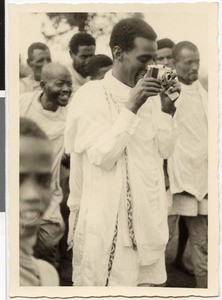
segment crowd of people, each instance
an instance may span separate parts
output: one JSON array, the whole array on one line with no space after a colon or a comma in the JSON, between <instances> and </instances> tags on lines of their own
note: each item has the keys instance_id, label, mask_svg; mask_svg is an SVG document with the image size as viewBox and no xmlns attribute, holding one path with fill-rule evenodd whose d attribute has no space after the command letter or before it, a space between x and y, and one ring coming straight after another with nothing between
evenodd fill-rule
<instances>
[{"instance_id":1,"label":"crowd of people","mask_svg":"<svg viewBox=\"0 0 222 300\"><path fill-rule=\"evenodd\" d=\"M174 264L184 272L195 276L197 288L207 288L208 226L207 220L208 208L208 135L207 93L198 80L200 60L198 48L191 41L182 41L176 44L168 38L157 40L157 34L151 26L139 18L128 18L120 21L113 27L109 43L113 59L103 54L96 54L96 39L86 32L79 32L72 37L69 44L70 67L51 60L50 50L45 44L37 42L29 46L27 63L32 72L20 80L20 285L27 286L55 285L96 286L166 286L167 277L165 253L167 244L172 240L177 223L179 228L178 249ZM182 261L188 239L192 264L191 270ZM165 83L160 75L170 68L172 72L169 80ZM151 75L146 70L151 66L158 76Z\"/></svg>"}]
</instances>

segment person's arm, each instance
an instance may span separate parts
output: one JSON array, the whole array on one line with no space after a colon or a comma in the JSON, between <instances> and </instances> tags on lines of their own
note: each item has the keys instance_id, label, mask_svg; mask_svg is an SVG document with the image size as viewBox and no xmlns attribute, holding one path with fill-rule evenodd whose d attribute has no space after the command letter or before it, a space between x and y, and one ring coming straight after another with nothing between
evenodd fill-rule
<instances>
[{"instance_id":1,"label":"person's arm","mask_svg":"<svg viewBox=\"0 0 222 300\"><path fill-rule=\"evenodd\" d=\"M91 163L106 170L112 169L115 164L125 148L130 138L134 133L140 121L140 119L133 113L127 109L123 108L117 118L115 122L108 130L104 132L98 140L94 142L92 146L88 148L86 152Z\"/></svg>"},{"instance_id":2,"label":"person's arm","mask_svg":"<svg viewBox=\"0 0 222 300\"><path fill-rule=\"evenodd\" d=\"M118 159L123 152L130 138L134 133L141 119L137 115L137 111L147 100L151 96L157 95L160 90L160 86L159 81L153 78L145 78L138 81L137 85L133 88L129 99L125 107L120 112L113 124L112 125L111 114L108 102L106 102L104 90L100 86L100 90L93 90L94 86L88 84L77 92L71 103L68 114L65 138L66 149L68 153L74 152L81 153L85 151L91 164L106 170L111 170L115 165ZM97 99L93 100L92 95L96 95ZM98 102L101 97L102 101Z\"/></svg>"}]
</instances>

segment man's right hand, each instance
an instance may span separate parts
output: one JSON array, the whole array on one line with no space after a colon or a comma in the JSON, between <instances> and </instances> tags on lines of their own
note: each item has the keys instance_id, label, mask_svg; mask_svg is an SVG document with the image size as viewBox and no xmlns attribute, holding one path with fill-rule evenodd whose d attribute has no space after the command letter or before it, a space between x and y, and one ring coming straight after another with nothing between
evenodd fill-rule
<instances>
[{"instance_id":1,"label":"man's right hand","mask_svg":"<svg viewBox=\"0 0 222 300\"><path fill-rule=\"evenodd\" d=\"M130 97L125 107L131 111L136 114L138 110L145 102L148 98L152 96L156 96L158 94L162 91L162 88L159 80L152 77L147 77L149 78L143 78L139 80L138 81L136 85L132 90Z\"/></svg>"}]
</instances>

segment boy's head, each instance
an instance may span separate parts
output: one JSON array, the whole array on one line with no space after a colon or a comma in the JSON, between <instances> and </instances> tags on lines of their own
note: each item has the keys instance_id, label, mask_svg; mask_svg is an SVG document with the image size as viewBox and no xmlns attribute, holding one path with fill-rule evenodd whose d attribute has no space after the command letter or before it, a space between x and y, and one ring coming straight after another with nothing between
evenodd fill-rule
<instances>
[{"instance_id":1,"label":"boy's head","mask_svg":"<svg viewBox=\"0 0 222 300\"><path fill-rule=\"evenodd\" d=\"M25 118L20 118L20 163L19 167L20 175L19 174L20 183L20 236L31 236L36 233L40 224L42 217L50 202L51 192L51 178L52 156L52 151L50 143L44 132L35 123L30 120Z\"/></svg>"}]
</instances>

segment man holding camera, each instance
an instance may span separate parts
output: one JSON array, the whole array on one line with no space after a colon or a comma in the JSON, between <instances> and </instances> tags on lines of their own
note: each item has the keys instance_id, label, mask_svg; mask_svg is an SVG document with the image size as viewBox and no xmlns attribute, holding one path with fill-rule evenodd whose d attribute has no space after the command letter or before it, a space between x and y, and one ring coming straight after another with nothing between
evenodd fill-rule
<instances>
[{"instance_id":1,"label":"man holding camera","mask_svg":"<svg viewBox=\"0 0 222 300\"><path fill-rule=\"evenodd\" d=\"M208 207L208 128L207 101L207 93L198 80L198 74L200 58L198 49L194 44L188 41L184 41L175 45L172 53L176 70L181 86L181 95L177 103L177 112L175 116L178 128L178 137L173 154L168 161L168 170L170 182L170 188L173 195L173 211L176 213L185 217L189 233L192 259L196 281L199 288L207 288L207 259L208 253L207 238L208 225L207 221Z\"/></svg>"},{"instance_id":2,"label":"man holding camera","mask_svg":"<svg viewBox=\"0 0 222 300\"><path fill-rule=\"evenodd\" d=\"M71 154L70 189L70 196L68 202L70 209L69 245L73 245L73 280L75 285L114 286L142 286L163 285L166 280L164 253L168 238L167 215L167 204L165 192L162 164L162 157L167 158L171 154L176 134L173 117L175 110L174 102L166 95L160 79L146 76L147 66L153 63L157 48L156 41L156 33L145 21L135 18L123 19L115 25L111 34L110 45L113 57L113 69L106 73L104 79L87 83L77 91L70 105L67 120L65 136L65 143L66 151ZM181 92L178 84L173 79L170 83L170 93Z\"/></svg>"}]
</instances>

